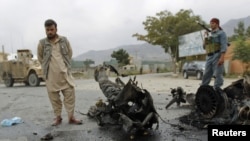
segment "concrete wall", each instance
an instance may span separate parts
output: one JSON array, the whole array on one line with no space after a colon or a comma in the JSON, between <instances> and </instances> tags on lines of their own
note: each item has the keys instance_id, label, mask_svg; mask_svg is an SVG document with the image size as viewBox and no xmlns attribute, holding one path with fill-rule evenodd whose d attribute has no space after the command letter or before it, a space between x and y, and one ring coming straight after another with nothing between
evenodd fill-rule
<instances>
[{"instance_id":1,"label":"concrete wall","mask_svg":"<svg viewBox=\"0 0 250 141\"><path fill-rule=\"evenodd\" d=\"M228 62L228 73L238 74L242 74L244 71L244 67L243 63L240 62L242 61L236 60L232 60L233 54L233 48L236 47L232 44L230 47L229 46L225 55L225 62ZM225 66L226 68L226 65Z\"/></svg>"}]
</instances>

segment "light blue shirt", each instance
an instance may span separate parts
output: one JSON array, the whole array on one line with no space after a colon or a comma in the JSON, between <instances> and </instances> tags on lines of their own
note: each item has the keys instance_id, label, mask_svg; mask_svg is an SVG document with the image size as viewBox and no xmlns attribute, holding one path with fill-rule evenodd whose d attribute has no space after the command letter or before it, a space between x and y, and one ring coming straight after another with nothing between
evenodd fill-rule
<instances>
[{"instance_id":1,"label":"light blue shirt","mask_svg":"<svg viewBox=\"0 0 250 141\"><path fill-rule=\"evenodd\" d=\"M222 30L217 29L217 30L211 32L212 39L214 43L216 43L220 44L220 51L221 53L225 53L227 49L228 44L227 37L224 31Z\"/></svg>"}]
</instances>

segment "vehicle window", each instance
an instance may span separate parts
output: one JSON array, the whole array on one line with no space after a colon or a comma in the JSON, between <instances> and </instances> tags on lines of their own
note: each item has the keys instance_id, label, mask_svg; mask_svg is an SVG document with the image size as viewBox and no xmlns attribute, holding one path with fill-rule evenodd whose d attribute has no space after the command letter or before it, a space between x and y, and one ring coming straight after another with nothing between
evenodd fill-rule
<instances>
[{"instance_id":1,"label":"vehicle window","mask_svg":"<svg viewBox=\"0 0 250 141\"><path fill-rule=\"evenodd\" d=\"M197 65L200 67L205 67L205 62L197 62Z\"/></svg>"}]
</instances>

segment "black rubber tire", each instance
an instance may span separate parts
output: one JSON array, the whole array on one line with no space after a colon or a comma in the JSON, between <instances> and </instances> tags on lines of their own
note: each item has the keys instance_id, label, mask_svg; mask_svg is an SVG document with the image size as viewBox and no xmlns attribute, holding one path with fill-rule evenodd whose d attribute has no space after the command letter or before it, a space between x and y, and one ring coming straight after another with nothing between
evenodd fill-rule
<instances>
[{"instance_id":1,"label":"black rubber tire","mask_svg":"<svg viewBox=\"0 0 250 141\"><path fill-rule=\"evenodd\" d=\"M35 86L39 86L40 84L40 80L36 74L37 73L30 73L28 77L28 81L29 85L34 87Z\"/></svg>"},{"instance_id":2,"label":"black rubber tire","mask_svg":"<svg viewBox=\"0 0 250 141\"><path fill-rule=\"evenodd\" d=\"M14 79L13 79L11 74L5 73L3 74L4 82L5 86L8 87L13 87L14 83Z\"/></svg>"}]
</instances>

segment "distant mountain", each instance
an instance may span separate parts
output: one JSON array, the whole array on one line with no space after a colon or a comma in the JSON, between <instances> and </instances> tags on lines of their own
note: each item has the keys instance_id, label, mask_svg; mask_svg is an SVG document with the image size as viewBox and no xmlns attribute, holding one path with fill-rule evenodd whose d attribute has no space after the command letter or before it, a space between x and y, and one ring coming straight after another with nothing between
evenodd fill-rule
<instances>
[{"instance_id":1,"label":"distant mountain","mask_svg":"<svg viewBox=\"0 0 250 141\"><path fill-rule=\"evenodd\" d=\"M146 61L150 60L151 61L163 61L170 60L170 55L166 53L165 52L163 48L159 46L154 46L147 43L143 43L145 44L124 45L111 49L97 51L95 50L91 50L87 52L73 58L75 60L79 61L83 61L87 59L91 59L91 60L95 61L95 65L97 65L103 63L103 61L109 61L113 58L111 58L111 53L112 55L113 51L116 51L122 48L122 49L126 50L129 54L130 55L139 60ZM241 20L244 24L245 26L245 30L249 25L250 27L250 16L249 16L245 18L236 19L232 19L227 22L221 26L228 36L232 36L234 33L234 28L238 28L238 24Z\"/></svg>"},{"instance_id":2,"label":"distant mountain","mask_svg":"<svg viewBox=\"0 0 250 141\"><path fill-rule=\"evenodd\" d=\"M238 23L241 22L243 22L245 26L245 30L249 25L250 27L250 16L247 17L238 19L232 19L225 23L226 24L221 25L221 26L225 32L226 32L227 36L232 36L234 33L234 28L237 28L238 27Z\"/></svg>"},{"instance_id":3,"label":"distant mountain","mask_svg":"<svg viewBox=\"0 0 250 141\"><path fill-rule=\"evenodd\" d=\"M126 50L128 54L136 59L146 61L144 60L159 61L165 61L170 59L170 55L166 53L165 52L163 48L159 46L154 46L147 43L143 43L145 44L141 44L127 45L121 46L111 49L97 51L93 50L87 52L73 58L75 60L79 61L83 61L87 59L90 59L94 61L96 65L103 63L103 61L109 61L113 58L111 58L111 53L112 55L113 51L117 51L122 48L122 49Z\"/></svg>"}]
</instances>

